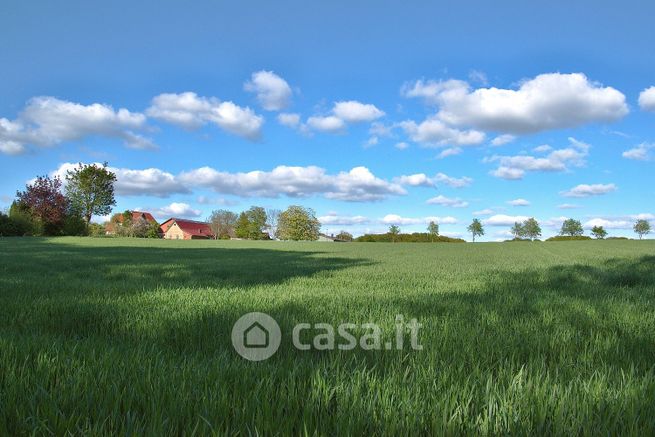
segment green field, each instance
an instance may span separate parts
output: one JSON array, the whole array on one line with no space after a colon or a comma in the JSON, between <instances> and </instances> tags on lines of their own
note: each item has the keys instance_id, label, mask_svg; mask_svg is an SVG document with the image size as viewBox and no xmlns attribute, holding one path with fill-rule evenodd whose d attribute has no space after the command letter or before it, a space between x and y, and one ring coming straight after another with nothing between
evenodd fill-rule
<instances>
[{"instance_id":1,"label":"green field","mask_svg":"<svg viewBox=\"0 0 655 437\"><path fill-rule=\"evenodd\" d=\"M651 434L655 428L655 241L606 241L535 243L433 244L237 242L70 238L48 239L0 239L0 434L234 434L404 435L409 434ZM385 336L393 336L396 314L419 320L421 351L406 350L298 351L291 344L291 330L296 323L379 323ZM267 361L249 362L235 353L230 340L232 325L242 314L258 310L275 317L284 334L279 351Z\"/></svg>"}]
</instances>

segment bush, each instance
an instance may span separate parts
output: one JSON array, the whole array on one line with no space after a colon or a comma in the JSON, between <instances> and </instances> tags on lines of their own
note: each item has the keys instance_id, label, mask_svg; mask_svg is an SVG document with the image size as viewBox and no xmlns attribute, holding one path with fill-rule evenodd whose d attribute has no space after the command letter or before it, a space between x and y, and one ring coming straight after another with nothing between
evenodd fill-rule
<instances>
[{"instance_id":1,"label":"bush","mask_svg":"<svg viewBox=\"0 0 655 437\"><path fill-rule=\"evenodd\" d=\"M560 235L558 236L551 237L546 240L546 241L550 242L551 241L575 241L588 240L592 240L592 238L588 236L564 236Z\"/></svg>"},{"instance_id":2,"label":"bush","mask_svg":"<svg viewBox=\"0 0 655 437\"><path fill-rule=\"evenodd\" d=\"M385 234L366 234L355 239L356 242L395 242L418 243L428 243L432 242L439 243L464 243L465 240L457 238L452 238L444 236L439 236L435 237L428 233L397 234L392 240L391 234L387 233Z\"/></svg>"}]
</instances>

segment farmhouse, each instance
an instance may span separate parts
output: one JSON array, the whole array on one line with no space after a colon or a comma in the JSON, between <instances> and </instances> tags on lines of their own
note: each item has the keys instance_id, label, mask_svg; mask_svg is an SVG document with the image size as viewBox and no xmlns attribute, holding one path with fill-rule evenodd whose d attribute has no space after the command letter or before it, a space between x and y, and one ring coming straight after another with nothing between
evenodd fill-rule
<instances>
[{"instance_id":1,"label":"farmhouse","mask_svg":"<svg viewBox=\"0 0 655 437\"><path fill-rule=\"evenodd\" d=\"M157 223L155 219L150 212L132 211L126 211L131 214L132 223L136 223L140 221L144 221L148 223L148 224ZM114 215L110 221L106 225L106 235L112 235L116 233L116 226L122 226L125 219L124 215L119 213Z\"/></svg>"},{"instance_id":2,"label":"farmhouse","mask_svg":"<svg viewBox=\"0 0 655 437\"><path fill-rule=\"evenodd\" d=\"M197 239L210 239L215 237L213 231L208 223L196 221L177 218L170 218L161 224L160 229L164 239L182 239L186 240Z\"/></svg>"}]
</instances>

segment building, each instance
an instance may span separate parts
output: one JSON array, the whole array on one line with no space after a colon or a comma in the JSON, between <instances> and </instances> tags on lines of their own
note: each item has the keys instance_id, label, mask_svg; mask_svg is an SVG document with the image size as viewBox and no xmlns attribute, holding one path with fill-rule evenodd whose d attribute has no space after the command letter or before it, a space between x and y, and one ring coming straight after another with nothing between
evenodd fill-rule
<instances>
[{"instance_id":1,"label":"building","mask_svg":"<svg viewBox=\"0 0 655 437\"><path fill-rule=\"evenodd\" d=\"M119 213L114 215L110 221L106 225L105 231L107 235L112 235L116 234L117 226L122 226L124 222L125 218L124 214ZM149 224L156 224L157 222L151 213L138 211L125 211L131 214L132 224L136 223L142 220L143 221Z\"/></svg>"},{"instance_id":2,"label":"building","mask_svg":"<svg viewBox=\"0 0 655 437\"><path fill-rule=\"evenodd\" d=\"M181 239L185 240L198 239L211 239L215 238L213 231L208 223L196 221L177 218L170 218L161 224L160 231L164 239Z\"/></svg>"}]
</instances>

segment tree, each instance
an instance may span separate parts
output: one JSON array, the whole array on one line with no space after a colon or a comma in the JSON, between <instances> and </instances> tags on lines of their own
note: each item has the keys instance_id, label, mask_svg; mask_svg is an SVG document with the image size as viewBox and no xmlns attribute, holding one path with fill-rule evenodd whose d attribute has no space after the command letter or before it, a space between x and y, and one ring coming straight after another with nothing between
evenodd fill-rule
<instances>
[{"instance_id":1,"label":"tree","mask_svg":"<svg viewBox=\"0 0 655 437\"><path fill-rule=\"evenodd\" d=\"M604 228L603 226L594 226L591 230L592 236L593 234L595 238L599 239L603 239L607 236L607 232Z\"/></svg>"},{"instance_id":2,"label":"tree","mask_svg":"<svg viewBox=\"0 0 655 437\"><path fill-rule=\"evenodd\" d=\"M19 208L26 212L39 222L41 228L44 234L49 235L56 235L62 233L70 208L69 201L60 191L62 185L61 180L57 177L52 179L47 176L39 176L33 183L26 186L26 190L22 192L17 192L17 201Z\"/></svg>"},{"instance_id":3,"label":"tree","mask_svg":"<svg viewBox=\"0 0 655 437\"><path fill-rule=\"evenodd\" d=\"M396 225L391 225L389 229L388 234L390 235L391 239L392 242L396 242L396 240L398 236L400 233L400 228Z\"/></svg>"},{"instance_id":4,"label":"tree","mask_svg":"<svg viewBox=\"0 0 655 437\"><path fill-rule=\"evenodd\" d=\"M267 218L266 212L264 208L256 206L252 206L246 213L248 217L249 225L249 232L247 238L255 240L260 240L266 238L264 233L266 228Z\"/></svg>"},{"instance_id":5,"label":"tree","mask_svg":"<svg viewBox=\"0 0 655 437\"><path fill-rule=\"evenodd\" d=\"M571 218L564 221L561 228L560 234L573 237L576 236L580 236L584 234L584 230L580 221Z\"/></svg>"},{"instance_id":6,"label":"tree","mask_svg":"<svg viewBox=\"0 0 655 437\"><path fill-rule=\"evenodd\" d=\"M516 222L515 222L511 229L511 233L512 233L514 239L520 239L524 237L525 235L525 230L522 223Z\"/></svg>"},{"instance_id":7,"label":"tree","mask_svg":"<svg viewBox=\"0 0 655 437\"><path fill-rule=\"evenodd\" d=\"M635 223L634 228L634 232L638 234L640 240L642 239L644 235L649 234L651 231L651 226L650 224L647 220L641 219Z\"/></svg>"},{"instance_id":8,"label":"tree","mask_svg":"<svg viewBox=\"0 0 655 437\"><path fill-rule=\"evenodd\" d=\"M265 229L266 228L271 236L277 236L277 229L278 225L279 217L281 210L272 208L266 210L267 221Z\"/></svg>"},{"instance_id":9,"label":"tree","mask_svg":"<svg viewBox=\"0 0 655 437\"><path fill-rule=\"evenodd\" d=\"M482 224L479 219L475 218L472 222L468 227L468 231L472 234L472 239L474 243L475 241L476 236L483 236L484 234L484 229Z\"/></svg>"},{"instance_id":10,"label":"tree","mask_svg":"<svg viewBox=\"0 0 655 437\"><path fill-rule=\"evenodd\" d=\"M430 236L431 242L435 242L433 241L438 238L439 234L439 225L433 221L430 221L430 222L427 228L428 232Z\"/></svg>"},{"instance_id":11,"label":"tree","mask_svg":"<svg viewBox=\"0 0 655 437\"><path fill-rule=\"evenodd\" d=\"M66 193L74 210L79 211L84 218L88 226L93 215L108 215L111 211L111 207L116 205L114 194L114 184L116 181L116 175L107 169L107 162L101 167L94 164L87 165L80 163L76 168L67 172L66 181L67 179Z\"/></svg>"},{"instance_id":12,"label":"tree","mask_svg":"<svg viewBox=\"0 0 655 437\"><path fill-rule=\"evenodd\" d=\"M250 227L250 223L246 212L242 212L239 216L236 223L235 228L235 233L238 238L242 238L246 239L249 238Z\"/></svg>"},{"instance_id":13,"label":"tree","mask_svg":"<svg viewBox=\"0 0 655 437\"><path fill-rule=\"evenodd\" d=\"M316 217L312 209L294 205L289 207L284 211L279 214L277 226L277 238L284 240L291 240L295 241L306 240L318 240L320 229L320 223Z\"/></svg>"},{"instance_id":14,"label":"tree","mask_svg":"<svg viewBox=\"0 0 655 437\"><path fill-rule=\"evenodd\" d=\"M524 235L532 240L533 240L541 236L541 228L537 220L533 218L529 218L529 219L525 221L522 225Z\"/></svg>"},{"instance_id":15,"label":"tree","mask_svg":"<svg viewBox=\"0 0 655 437\"><path fill-rule=\"evenodd\" d=\"M336 235L336 239L342 241L352 242L353 240L354 239L352 234L344 230L342 230Z\"/></svg>"},{"instance_id":16,"label":"tree","mask_svg":"<svg viewBox=\"0 0 655 437\"><path fill-rule=\"evenodd\" d=\"M211 214L208 220L212 230L217 239L228 239L236 236L235 228L239 217L234 212L226 210L214 210Z\"/></svg>"}]
</instances>

